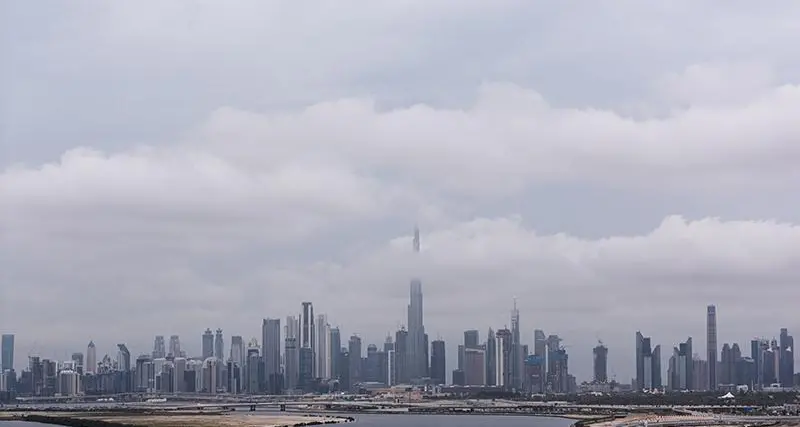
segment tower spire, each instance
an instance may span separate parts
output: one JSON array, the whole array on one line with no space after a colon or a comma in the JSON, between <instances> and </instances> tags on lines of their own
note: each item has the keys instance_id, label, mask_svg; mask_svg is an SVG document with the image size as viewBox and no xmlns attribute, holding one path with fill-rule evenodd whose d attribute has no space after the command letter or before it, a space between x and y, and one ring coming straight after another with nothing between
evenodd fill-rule
<instances>
[{"instance_id":1,"label":"tower spire","mask_svg":"<svg viewBox=\"0 0 800 427\"><path fill-rule=\"evenodd\" d=\"M420 236L419 227L415 225L414 232L413 245L413 249L415 253L419 253L420 251Z\"/></svg>"}]
</instances>

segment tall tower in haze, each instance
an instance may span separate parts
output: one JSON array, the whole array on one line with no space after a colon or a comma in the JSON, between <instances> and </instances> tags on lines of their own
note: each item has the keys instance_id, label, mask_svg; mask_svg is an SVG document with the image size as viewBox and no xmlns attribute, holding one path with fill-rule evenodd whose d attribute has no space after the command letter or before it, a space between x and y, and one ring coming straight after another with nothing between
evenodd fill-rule
<instances>
[{"instance_id":1,"label":"tall tower in haze","mask_svg":"<svg viewBox=\"0 0 800 427\"><path fill-rule=\"evenodd\" d=\"M423 303L422 284L420 278L412 278L410 284L410 302L408 308L408 371L410 379L425 377L427 362L425 359L426 350L425 345L425 331L423 321ZM415 227L413 241L413 250L416 255L420 252L420 235L418 227Z\"/></svg>"},{"instance_id":2,"label":"tall tower in haze","mask_svg":"<svg viewBox=\"0 0 800 427\"><path fill-rule=\"evenodd\" d=\"M707 340L708 374L708 384L710 390L716 390L718 384L717 377L717 333L716 310L715 305L707 305Z\"/></svg>"},{"instance_id":3,"label":"tall tower in haze","mask_svg":"<svg viewBox=\"0 0 800 427\"><path fill-rule=\"evenodd\" d=\"M85 372L94 374L97 370L97 364L96 347L91 339L87 347L85 366Z\"/></svg>"},{"instance_id":4,"label":"tall tower in haze","mask_svg":"<svg viewBox=\"0 0 800 427\"><path fill-rule=\"evenodd\" d=\"M520 341L520 335L519 312L515 297L511 314L512 336L511 347L512 357L510 369L511 374L512 388L519 390L521 389L522 381L522 366L523 362L522 345Z\"/></svg>"},{"instance_id":5,"label":"tall tower in haze","mask_svg":"<svg viewBox=\"0 0 800 427\"><path fill-rule=\"evenodd\" d=\"M214 339L214 352L213 356L220 360L224 360L224 344L223 331L219 327L216 331Z\"/></svg>"}]
</instances>

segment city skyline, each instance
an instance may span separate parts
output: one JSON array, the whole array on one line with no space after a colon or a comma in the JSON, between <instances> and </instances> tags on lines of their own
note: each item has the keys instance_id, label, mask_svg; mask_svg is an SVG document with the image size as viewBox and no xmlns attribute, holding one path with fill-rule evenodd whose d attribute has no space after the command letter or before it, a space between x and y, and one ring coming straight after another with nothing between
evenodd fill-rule
<instances>
[{"instance_id":1,"label":"city skyline","mask_svg":"<svg viewBox=\"0 0 800 427\"><path fill-rule=\"evenodd\" d=\"M448 377L456 363L464 330L515 332L509 314L516 296L520 344L536 347L556 335L567 348L570 371L580 379L592 378L593 348L600 339L608 348L608 375L627 382L636 375L635 330L660 345L664 382L674 347L692 337L692 351L707 358L709 304L715 305L717 353L737 342L745 355L754 336L780 339L780 328L800 332L796 303L800 297L800 203L795 195L800 134L800 63L795 52L800 3L782 0L772 9L750 2L619 2L509 1L368 2L360 8L306 7L292 0L224 2L169 1L111 2L96 10L83 1L60 2L57 8L33 0L0 1L4 29L16 36L0 47L10 66L0 77L4 102L0 122L0 333L14 333L18 366L30 352L61 360L95 342L98 362L123 342L131 352L151 354L177 334L188 354L230 354L230 335L242 336L243 358L255 357L250 338L263 339L263 319L278 319L281 346L286 327L297 333L295 345L306 360L319 338L302 345L301 303L313 302L314 318L306 316L307 335L323 313L345 348L354 334L379 348L402 324L409 327L410 279L420 277L424 301L420 326L431 341L445 340ZM412 253L412 224L425 231L419 254ZM227 338L217 351L216 329ZM480 351L470 351L470 362L477 365ZM754 307L754 290L766 303ZM202 333L211 332L203 350Z\"/></svg>"},{"instance_id":2,"label":"city skyline","mask_svg":"<svg viewBox=\"0 0 800 427\"><path fill-rule=\"evenodd\" d=\"M544 347L540 349L537 345L536 335L540 330L536 328L531 335L530 344L523 338L519 344L527 350L529 355L540 355L544 352L550 353L551 345L548 341L555 336L557 348L571 348L567 353L570 357L569 374L577 379L577 384L596 381L599 376L609 382L613 381L622 384L634 383L634 387L647 389L672 386L672 381L678 381L684 387L693 387L698 391L697 384L710 384L710 369L706 367L703 372L683 374L688 376L676 379L670 376L670 370L678 369L672 363L689 363L679 360L673 362L670 358L673 352L661 353L661 343L656 341L652 337L642 335L642 331L636 331L637 343L634 349L634 365L629 367L634 374L628 379L617 376L617 368L613 362L616 349L609 349L601 340L590 348L591 354L591 364L588 368L590 373L585 378L575 372L584 372L583 366L576 366L575 359L578 354L571 349L583 347L570 344L565 347L561 344L564 340L563 336L557 335L550 335ZM787 328L779 328L779 334L770 338L769 334L753 337L749 340L733 341L725 341L721 351L717 351L714 356L721 369L725 369L726 352L731 351L730 344L738 348L749 348L750 344L757 341L776 346L779 342L780 356L778 364L774 368L774 382L789 381L794 381L795 369L797 361L793 353L793 339ZM202 360L212 356L224 361L234 360L234 347L238 341L241 345L242 358L246 358L242 335L222 336L222 328L216 328L216 333L211 335L212 355L206 355L208 351L203 349L206 339L213 328L206 328L204 333L200 337L200 351L196 354L186 351L184 343L193 341L187 338L181 341L180 335L170 335L170 348L181 348L181 354L175 355L170 351L169 355L175 357L198 358ZM461 340L451 341L444 340L447 357L445 363L445 376L447 384L451 384L453 379L453 371L461 366L459 361L463 354L458 354L465 349L481 349L482 353L481 360L485 365L490 361L486 347L490 338L488 334L481 342L479 331L473 329L463 330ZM303 334L302 327L301 316L288 316L287 319L293 319L294 326L290 328L284 328L280 336L279 347L279 353L269 353L273 355L278 354L279 361L271 363L285 363L285 358L290 356L285 350L289 344L288 337L296 340ZM249 339L251 343L259 344L258 349L261 355L270 352L265 341L271 342L274 349L277 338L267 338L272 334L271 330L280 329L279 319L270 319L264 318L260 338L253 337ZM691 356L689 360L707 361L712 357L707 347L705 354L692 346L692 336L688 336L686 342L677 342L670 344L666 344L667 348L675 347L676 358L679 350L683 356L685 345L687 354ZM514 348L514 336L513 329L504 329L508 335L508 374L507 383L514 385L516 374L513 360ZM303 364L302 357L302 348L309 348L299 340L293 341L292 348L300 352L292 356L298 358L296 364L291 369L299 384L303 384L302 375ZM140 354L152 354L152 359L163 358L168 354L161 354L164 349L164 335L155 335L155 344L151 347L153 352L130 352L131 357L135 357ZM353 333L351 337L358 337L363 356L367 356L367 347L378 344L382 345L384 341L374 341L366 340L357 333ZM319 360L318 353L313 353L306 365L306 369L313 369L313 375L317 375L323 362ZM87 362L99 360L97 352L94 341L89 341L88 350L80 354L85 355ZM324 322L328 335L326 340L333 340L331 333L334 328L338 335L340 327L332 328L327 321L327 314L320 314L316 320ZM229 354L219 358L217 353L221 338L223 347L227 339L231 346ZM16 350L16 337L12 334L3 334L3 343L11 342L12 353ZM57 356L50 358L37 353L29 354L45 359L58 360L70 360L65 355L73 353L72 360L74 360L74 353L65 350L63 359ZM441 340L441 337L430 339L426 362L431 369L433 363L431 358L432 342ZM127 350L128 345L124 343L118 343L111 346L112 350L106 353L105 356L113 356L124 345ZM15 364L27 368L28 356L20 363L20 355L15 353ZM270 362L264 359L261 363L266 365L265 372L272 372L282 367L282 364L270 369ZM327 364L329 370L336 363L328 347ZM510 323L514 324L514 319L519 317L514 298L514 307L511 311ZM707 320L712 312L716 318L716 305L707 305ZM602 346L602 367L597 366L598 350ZM498 379L490 380L491 376L487 371L482 377L487 384ZM312 302L302 302L302 311L311 307ZM6 345L1 347L4 360L7 356ZM785 354L790 354L791 365L787 365ZM394 339L394 333L389 333L385 340ZM750 357L747 353L737 350L742 357ZM644 359L640 362L639 354L645 354ZM702 376L703 380L695 379L693 375ZM524 355L520 364L524 370ZM725 378L729 378L733 374L729 372ZM791 376L786 376L785 372L792 372ZM557 334L559 331L548 331ZM291 382L292 387L298 385ZM316 352L320 347L314 347ZM494 335L490 339L494 342ZM401 326L402 331L407 329ZM778 373L780 369L784 374ZM491 326L488 331L493 331ZM654 376L657 371L659 376ZM497 344L491 344L496 348Z\"/></svg>"}]
</instances>

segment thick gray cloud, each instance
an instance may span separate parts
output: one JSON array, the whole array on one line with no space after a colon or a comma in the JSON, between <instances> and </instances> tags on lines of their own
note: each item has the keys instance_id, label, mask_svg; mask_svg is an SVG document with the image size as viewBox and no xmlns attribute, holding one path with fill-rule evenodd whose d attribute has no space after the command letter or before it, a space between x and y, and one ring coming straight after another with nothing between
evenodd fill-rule
<instances>
[{"instance_id":1,"label":"thick gray cloud","mask_svg":"<svg viewBox=\"0 0 800 427\"><path fill-rule=\"evenodd\" d=\"M94 338L104 352L124 340L137 352L150 350L153 334L181 334L189 350L197 350L202 329L221 326L228 334L259 335L260 318L293 315L305 299L345 330L377 343L404 321L409 277L419 273L424 281L428 333L449 340L451 354L462 330L508 325L512 297L517 297L528 342L534 327L561 335L569 345L571 370L584 380L590 374L591 348L599 337L611 347L612 370L622 382L633 374L633 333L639 328L667 348L691 335L703 343L705 304L718 304L721 341L744 341L788 327L800 331L796 310L800 232L792 191L798 181L800 92L792 46L800 11L793 1L772 9L730 1L725 9L697 2L588 4L568 2L352 2L349 9L338 2L238 2L231 4L174 1L54 4L38 2L3 2L3 58L11 59L0 75L3 99L0 126L0 330L17 332L20 363L29 350L60 358ZM423 254L411 257L409 231L415 221L423 228Z\"/></svg>"}]
</instances>

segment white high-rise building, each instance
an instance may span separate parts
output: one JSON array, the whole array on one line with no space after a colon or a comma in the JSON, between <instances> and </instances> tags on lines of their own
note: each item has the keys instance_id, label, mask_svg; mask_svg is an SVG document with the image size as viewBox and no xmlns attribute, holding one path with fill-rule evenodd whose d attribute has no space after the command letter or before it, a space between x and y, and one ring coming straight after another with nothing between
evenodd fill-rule
<instances>
[{"instance_id":1,"label":"white high-rise building","mask_svg":"<svg viewBox=\"0 0 800 427\"><path fill-rule=\"evenodd\" d=\"M301 376L309 376L309 380L318 376L316 369L316 342L314 310L311 302L303 302L300 318L300 333L298 345L302 349L303 355L307 355L309 350L311 354L309 357L301 357L299 367Z\"/></svg>"},{"instance_id":2,"label":"white high-rise building","mask_svg":"<svg viewBox=\"0 0 800 427\"><path fill-rule=\"evenodd\" d=\"M63 370L58 374L58 387L59 391L62 396L74 396L80 393L80 375L73 370L69 369Z\"/></svg>"},{"instance_id":3,"label":"white high-rise building","mask_svg":"<svg viewBox=\"0 0 800 427\"><path fill-rule=\"evenodd\" d=\"M171 354L174 358L182 357L180 343L180 339L178 335L171 335L169 342L169 349L168 354Z\"/></svg>"},{"instance_id":4,"label":"white high-rise building","mask_svg":"<svg viewBox=\"0 0 800 427\"><path fill-rule=\"evenodd\" d=\"M316 351L315 355L316 359L315 364L316 376L323 379L330 379L332 372L332 365L331 367L332 357L330 343L330 324L328 323L326 315L322 314L317 316L316 331Z\"/></svg>"},{"instance_id":5,"label":"white high-rise building","mask_svg":"<svg viewBox=\"0 0 800 427\"><path fill-rule=\"evenodd\" d=\"M86 359L84 370L87 373L92 374L96 373L97 367L97 363L96 348L94 343L91 340L87 346Z\"/></svg>"}]
</instances>

